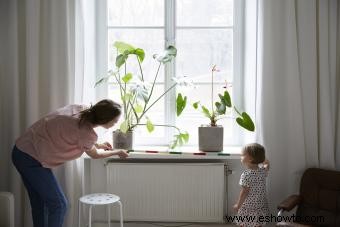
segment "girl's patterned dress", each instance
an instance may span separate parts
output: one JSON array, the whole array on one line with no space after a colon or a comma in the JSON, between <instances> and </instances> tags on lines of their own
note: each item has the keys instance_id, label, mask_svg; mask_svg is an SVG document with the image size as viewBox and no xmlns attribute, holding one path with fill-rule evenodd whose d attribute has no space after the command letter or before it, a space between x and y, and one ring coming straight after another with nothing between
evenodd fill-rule
<instances>
[{"instance_id":1,"label":"girl's patterned dress","mask_svg":"<svg viewBox=\"0 0 340 227\"><path fill-rule=\"evenodd\" d=\"M266 181L267 171L263 167L259 167L261 168L255 170L251 169L246 169L242 174L239 183L241 186L250 187L249 193L245 200L238 211L236 220L236 224L245 227L249 227L262 226L266 224L266 217L270 216L266 194Z\"/></svg>"}]
</instances>

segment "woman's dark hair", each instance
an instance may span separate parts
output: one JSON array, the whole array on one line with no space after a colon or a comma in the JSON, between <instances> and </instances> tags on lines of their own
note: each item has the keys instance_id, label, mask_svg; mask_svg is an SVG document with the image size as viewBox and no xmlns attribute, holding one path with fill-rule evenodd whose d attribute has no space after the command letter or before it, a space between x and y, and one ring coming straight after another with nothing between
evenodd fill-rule
<instances>
[{"instance_id":1,"label":"woman's dark hair","mask_svg":"<svg viewBox=\"0 0 340 227\"><path fill-rule=\"evenodd\" d=\"M111 121L115 118L121 115L121 105L113 101L108 99L105 99L98 102L94 105L87 109L80 112L80 114L79 119L80 117L79 126L85 125L83 124L87 123L90 123L94 125L102 125L107 123Z\"/></svg>"},{"instance_id":2,"label":"woman's dark hair","mask_svg":"<svg viewBox=\"0 0 340 227\"><path fill-rule=\"evenodd\" d=\"M265 148L261 145L257 143L250 143L252 144L247 144L243 149L243 151L249 155L252 159L252 163L255 164L259 164L264 162L265 160Z\"/></svg>"}]
</instances>

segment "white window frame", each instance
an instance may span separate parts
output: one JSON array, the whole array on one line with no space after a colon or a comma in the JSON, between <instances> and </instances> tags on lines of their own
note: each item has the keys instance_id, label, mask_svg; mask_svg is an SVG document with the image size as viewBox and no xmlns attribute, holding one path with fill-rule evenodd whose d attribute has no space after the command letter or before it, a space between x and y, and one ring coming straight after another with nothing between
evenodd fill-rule
<instances>
[{"instance_id":1,"label":"white window frame","mask_svg":"<svg viewBox=\"0 0 340 227\"><path fill-rule=\"evenodd\" d=\"M234 11L233 26L221 26L181 27L176 27L176 0L164 0L165 14L164 27L165 47L172 45L176 46L176 29L186 29L191 28L198 29L203 28L216 29L233 28L233 75L241 75L239 76L233 76L233 102L242 110L244 105L243 94L243 87L244 43L244 0L234 0ZM107 0L96 1L96 80L99 80L104 75L106 75L108 62L107 61L108 52L107 47L108 28L107 21ZM166 124L176 125L176 90L172 89L164 98L164 104L165 116L164 120ZM159 145L157 146L167 145L173 138L175 132L173 128L164 127L165 133L164 141L154 141L154 139L146 140L141 144L137 145ZM165 65L164 72L165 77L164 86L165 89L169 87L172 82L170 77L176 74L176 60L170 63ZM103 99L108 97L108 85L107 84L96 87L96 99L98 100ZM225 144L225 146L233 146L242 145L243 141L243 137L242 133L233 134L233 142L229 144ZM239 127L236 123L232 124L234 128L233 131L237 131L235 127ZM152 28L164 28L157 26L152 26ZM138 26L138 28L150 28L148 27L144 27Z\"/></svg>"}]
</instances>

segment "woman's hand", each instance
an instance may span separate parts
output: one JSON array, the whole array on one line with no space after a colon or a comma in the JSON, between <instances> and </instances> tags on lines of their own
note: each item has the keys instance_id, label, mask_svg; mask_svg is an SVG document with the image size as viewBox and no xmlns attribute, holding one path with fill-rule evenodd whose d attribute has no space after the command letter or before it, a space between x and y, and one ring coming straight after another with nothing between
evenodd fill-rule
<instances>
[{"instance_id":1,"label":"woman's hand","mask_svg":"<svg viewBox=\"0 0 340 227\"><path fill-rule=\"evenodd\" d=\"M121 158L126 158L129 156L127 152L127 150L121 149L112 149L111 145L103 144L96 144L91 150L85 151L91 158L97 159L101 158L105 158L109 157L113 155L117 155ZM108 150L103 151L99 151L96 149L104 149L104 147Z\"/></svg>"},{"instance_id":2,"label":"woman's hand","mask_svg":"<svg viewBox=\"0 0 340 227\"><path fill-rule=\"evenodd\" d=\"M117 149L116 152L117 150L116 155L117 155L121 158L123 159L128 157L129 156L127 152L127 150L121 149Z\"/></svg>"},{"instance_id":3,"label":"woman's hand","mask_svg":"<svg viewBox=\"0 0 340 227\"><path fill-rule=\"evenodd\" d=\"M108 150L112 150L112 147L110 143L108 142L106 142L102 144L97 144L94 146L98 149Z\"/></svg>"}]
</instances>

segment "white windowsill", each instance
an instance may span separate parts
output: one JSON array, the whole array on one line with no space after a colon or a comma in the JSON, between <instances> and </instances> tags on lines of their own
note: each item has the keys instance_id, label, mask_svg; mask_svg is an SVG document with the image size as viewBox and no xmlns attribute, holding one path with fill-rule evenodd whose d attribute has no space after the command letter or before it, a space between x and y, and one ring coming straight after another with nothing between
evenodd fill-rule
<instances>
[{"instance_id":1,"label":"white windowsill","mask_svg":"<svg viewBox=\"0 0 340 227\"><path fill-rule=\"evenodd\" d=\"M205 152L204 151L205 155L198 155L193 153L203 153L198 151L197 147L184 146L180 148L181 154L172 154L167 151L168 147L166 146L136 146L133 152L130 151L128 159L168 159L181 160L185 159L206 160L215 160L236 159L240 159L241 151L242 147L238 146L226 146L222 152ZM119 159L119 156L112 156L104 160ZM85 152L82 157L86 159L91 159ZM147 153L144 151L154 151L159 153Z\"/></svg>"}]
</instances>

